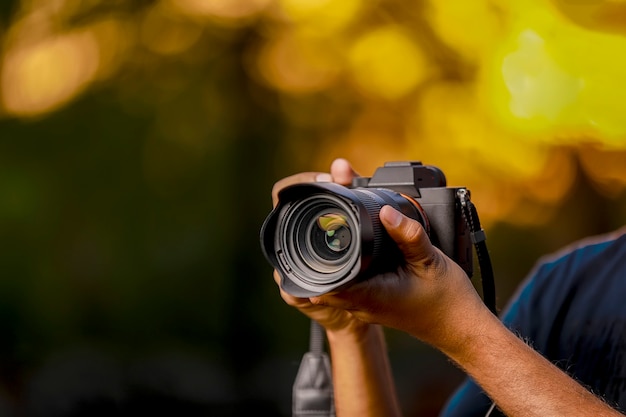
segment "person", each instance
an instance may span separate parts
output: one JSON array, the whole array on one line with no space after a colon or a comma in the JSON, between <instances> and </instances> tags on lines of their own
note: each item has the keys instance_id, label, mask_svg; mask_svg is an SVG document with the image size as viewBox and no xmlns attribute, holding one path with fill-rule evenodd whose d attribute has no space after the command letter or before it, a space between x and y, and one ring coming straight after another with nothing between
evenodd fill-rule
<instances>
[{"instance_id":1,"label":"person","mask_svg":"<svg viewBox=\"0 0 626 417\"><path fill-rule=\"evenodd\" d=\"M451 400L443 412L447 416L488 416L495 407L507 416L585 416L606 417L623 415L598 396L543 356L553 350L557 356L567 352L566 344L581 322L592 326L584 329L593 337L593 323L584 319L594 303L568 317L568 306L576 304L575 297L585 298L581 305L590 300L602 290L603 282L588 284L594 292L581 294L575 276L582 257L600 252L605 246L593 246L574 255L570 261L557 260L547 264L536 274L540 279L528 281L517 298L508 309L503 324L484 304L463 270L433 245L419 223L404 216L387 205L380 210L380 221L403 253L406 262L393 273L385 273L334 292L312 298L297 298L280 289L283 300L317 322L325 329L331 357L336 416L401 416L401 411L395 389L383 333L383 325L401 330L437 348L465 371L470 378ZM279 191L289 185L302 182L333 181L347 186L356 174L345 159L336 159L331 166L330 173L308 172L293 175L277 182L272 189L273 202L276 206ZM588 275L606 269L601 261L586 265ZM543 349L539 353L518 336L519 331L524 338L532 338ZM571 273L571 288L566 288L568 283L554 281ZM624 359L619 355L606 363L613 364ZM614 260L612 266L622 261L623 256ZM597 352L613 353L608 347ZM279 275L274 270L274 280L279 283ZM556 359L577 360L568 356ZM544 298L541 293L550 287ZM602 369L610 374L614 369ZM620 293L612 296L618 301ZM607 305L602 311L610 313ZM616 374L616 381L624 376ZM546 299L555 294L557 299ZM560 365L570 366L569 361Z\"/></svg>"}]
</instances>

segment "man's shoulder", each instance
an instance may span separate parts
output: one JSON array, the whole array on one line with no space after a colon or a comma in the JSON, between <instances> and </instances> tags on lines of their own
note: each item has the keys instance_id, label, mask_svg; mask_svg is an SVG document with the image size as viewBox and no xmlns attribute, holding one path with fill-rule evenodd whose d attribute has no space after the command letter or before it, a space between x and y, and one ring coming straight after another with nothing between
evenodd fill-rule
<instances>
[{"instance_id":1,"label":"man's shoulder","mask_svg":"<svg viewBox=\"0 0 626 417\"><path fill-rule=\"evenodd\" d=\"M562 269L567 269L568 271L579 270L584 266L591 263L615 260L616 255L620 253L626 252L626 226L609 233L587 237L574 242L551 254L546 255L539 259L530 278L539 279L545 276L549 276L557 270ZM568 274L573 277L577 274ZM626 262L623 267L626 268Z\"/></svg>"},{"instance_id":2,"label":"man's shoulder","mask_svg":"<svg viewBox=\"0 0 626 417\"><path fill-rule=\"evenodd\" d=\"M587 305L591 296L596 297L597 302L610 298L618 292L622 294L626 287L626 280L620 278L626 276L626 227L611 233L586 238L573 243L555 253L545 256L538 261L532 271L520 285L503 312L503 320L507 325L531 334L530 327L536 326L538 330L545 330L541 322L553 322L563 307L569 309Z\"/></svg>"}]
</instances>

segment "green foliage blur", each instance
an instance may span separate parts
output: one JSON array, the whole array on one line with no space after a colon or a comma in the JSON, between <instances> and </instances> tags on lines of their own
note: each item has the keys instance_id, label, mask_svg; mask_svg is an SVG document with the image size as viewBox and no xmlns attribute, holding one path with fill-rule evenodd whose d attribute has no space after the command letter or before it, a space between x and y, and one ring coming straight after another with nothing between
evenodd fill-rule
<instances>
[{"instance_id":1,"label":"green foliage blur","mask_svg":"<svg viewBox=\"0 0 626 417\"><path fill-rule=\"evenodd\" d=\"M251 84L240 63L241 49L250 33L226 33L223 38L207 36L196 46L198 59L142 57L63 108L35 119L0 118L0 399L0 409L11 415L100 415L105 409L118 416L130 411L175 410L177 415L244 415L248 401L259 409L275 410L274 399L255 392L255 384L263 386L267 377L254 375L270 356L299 355L307 347L307 322L279 302L269 266L263 261L258 242L259 227L271 207L270 189L276 179L300 168L276 157L281 140L282 121L268 106L259 104L258 94L271 101L271 93ZM12 8L3 2L1 21L6 22Z\"/></svg>"}]
</instances>

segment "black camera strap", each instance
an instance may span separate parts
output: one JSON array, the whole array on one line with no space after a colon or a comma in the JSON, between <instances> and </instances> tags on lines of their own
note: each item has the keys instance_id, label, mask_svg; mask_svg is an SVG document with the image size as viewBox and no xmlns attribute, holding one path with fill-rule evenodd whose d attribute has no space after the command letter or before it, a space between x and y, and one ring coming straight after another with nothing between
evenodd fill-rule
<instances>
[{"instance_id":1,"label":"black camera strap","mask_svg":"<svg viewBox=\"0 0 626 417\"><path fill-rule=\"evenodd\" d=\"M461 212L464 220L469 228L471 240L474 245L479 265L481 277L481 282L484 302L491 312L497 316L496 297L494 273L486 243L486 235L481 226L475 205L471 201L469 191L463 188L458 190L457 195L461 204Z\"/></svg>"},{"instance_id":2,"label":"black camera strap","mask_svg":"<svg viewBox=\"0 0 626 417\"><path fill-rule=\"evenodd\" d=\"M329 358L324 351L325 335L324 329L315 321L311 320L309 352L304 354L293 386L292 399L292 417L334 417L335 415L331 368Z\"/></svg>"}]
</instances>

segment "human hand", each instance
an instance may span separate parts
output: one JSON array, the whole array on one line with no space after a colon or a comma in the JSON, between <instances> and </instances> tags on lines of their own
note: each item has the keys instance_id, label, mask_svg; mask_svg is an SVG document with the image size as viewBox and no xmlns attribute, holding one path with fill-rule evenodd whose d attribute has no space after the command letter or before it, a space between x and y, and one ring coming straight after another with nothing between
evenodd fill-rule
<instances>
[{"instance_id":1,"label":"human hand","mask_svg":"<svg viewBox=\"0 0 626 417\"><path fill-rule=\"evenodd\" d=\"M479 330L481 317L486 313L490 314L462 268L433 245L420 223L403 215L389 206L381 208L380 219L389 234L398 245L404 256L405 261L396 271L382 274L351 286L340 291L311 298L313 305L331 307L349 312L356 318L369 323L377 323L404 331L443 350L456 349Z\"/></svg>"},{"instance_id":2,"label":"human hand","mask_svg":"<svg viewBox=\"0 0 626 417\"><path fill-rule=\"evenodd\" d=\"M345 331L352 332L366 329L368 325L360 320L356 319L351 313L345 310L328 306L312 304L309 298L299 298L289 294L280 288L280 294L284 301L289 305L296 308L306 315L310 318L316 321L328 331L333 332L341 332ZM346 186L351 184L353 178L358 176L346 159L337 159L331 164L330 173L312 172L306 172L293 175L278 181L274 186L272 190L272 197L274 208L278 202L278 193L286 187L295 184L307 182L334 182ZM280 277L277 271L274 271L274 278L276 283L280 285Z\"/></svg>"}]
</instances>

